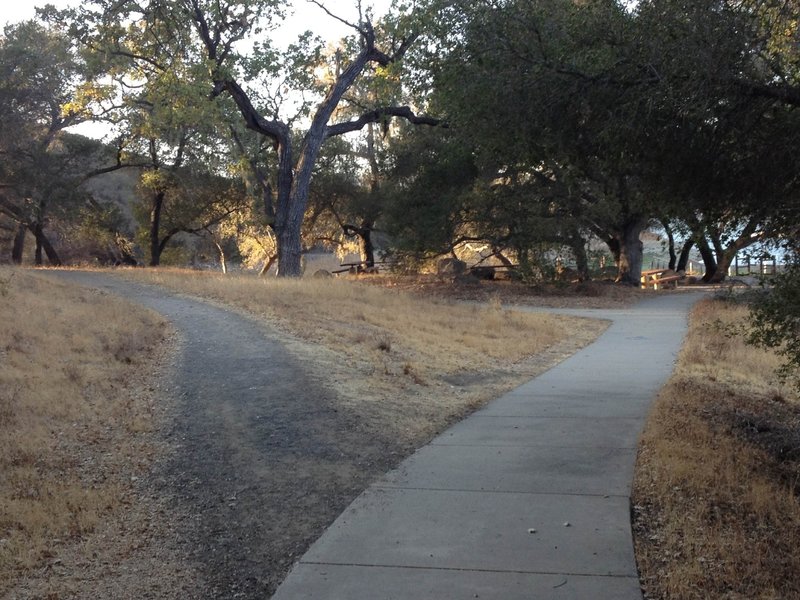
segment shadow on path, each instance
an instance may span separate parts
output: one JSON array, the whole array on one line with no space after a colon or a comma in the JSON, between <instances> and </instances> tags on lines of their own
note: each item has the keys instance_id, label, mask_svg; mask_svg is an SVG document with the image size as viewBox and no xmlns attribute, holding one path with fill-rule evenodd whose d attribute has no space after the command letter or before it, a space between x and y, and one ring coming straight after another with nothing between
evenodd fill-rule
<instances>
[{"instance_id":1,"label":"shadow on path","mask_svg":"<svg viewBox=\"0 0 800 600\"><path fill-rule=\"evenodd\" d=\"M48 272L59 279L117 294L147 306L167 317L182 334L182 349L171 386L178 394L175 418L165 436L178 450L155 472L152 487L173 497L183 522L179 525L188 556L204 570L203 598L265 598L274 591L282 575L324 529L370 481L396 464L394 443L366 432L357 415L338 410L332 392L313 376L310 367L291 355L258 323L202 302L178 296L159 288L132 283L99 273L74 271Z\"/></svg>"}]
</instances>

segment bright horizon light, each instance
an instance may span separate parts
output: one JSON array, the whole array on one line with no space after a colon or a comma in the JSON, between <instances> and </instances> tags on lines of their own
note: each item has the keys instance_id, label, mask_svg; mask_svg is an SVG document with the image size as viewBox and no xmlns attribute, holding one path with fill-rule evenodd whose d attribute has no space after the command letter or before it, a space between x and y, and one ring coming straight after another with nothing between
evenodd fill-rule
<instances>
[{"instance_id":1,"label":"bright horizon light","mask_svg":"<svg viewBox=\"0 0 800 600\"><path fill-rule=\"evenodd\" d=\"M306 0L290 0L293 9L278 29L273 32L274 40L283 47L296 40L299 35L308 30L319 35L327 42L334 42L352 33L352 29L328 15L316 5ZM0 10L0 27L13 23L34 18L36 8L50 4L60 9L81 4L80 0L38 0L32 3L24 2L13 2L6 0ZM335 2L329 0L324 3L330 12L350 22L357 22L357 0L345 1L339 0ZM376 19L387 13L391 4L391 0L371 0L363 3L363 9L372 8Z\"/></svg>"},{"instance_id":2,"label":"bright horizon light","mask_svg":"<svg viewBox=\"0 0 800 600\"><path fill-rule=\"evenodd\" d=\"M354 32L350 27L326 14L321 8L306 0L291 0L292 11L280 26L269 34L276 45L284 48L296 41L301 34L309 30L318 35L327 43L334 43ZM11 23L15 23L34 18L36 6L53 5L60 9L81 4L79 0L39 0L32 3L26 2L11 2L7 0L0 10L0 29ZM358 21L357 0L351 0L350 2L329 0L324 3L331 13L349 22ZM93 122L86 122L68 129L72 132L96 139L105 139L110 131L108 124ZM363 11L370 6L376 19L386 14L390 8L391 0L372 0L363 3Z\"/></svg>"}]
</instances>

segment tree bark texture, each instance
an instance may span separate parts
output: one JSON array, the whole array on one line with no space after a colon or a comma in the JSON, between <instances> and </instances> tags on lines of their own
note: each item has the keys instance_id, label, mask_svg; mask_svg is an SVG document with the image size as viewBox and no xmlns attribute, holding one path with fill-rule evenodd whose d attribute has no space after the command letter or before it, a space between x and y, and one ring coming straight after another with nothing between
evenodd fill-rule
<instances>
[{"instance_id":1,"label":"tree bark texture","mask_svg":"<svg viewBox=\"0 0 800 600\"><path fill-rule=\"evenodd\" d=\"M151 201L149 236L150 248L150 257L149 266L156 267L160 265L160 258L162 251L162 246L159 239L160 233L160 221L164 202L165 194L162 190L153 194Z\"/></svg>"},{"instance_id":2,"label":"tree bark texture","mask_svg":"<svg viewBox=\"0 0 800 600\"><path fill-rule=\"evenodd\" d=\"M13 243L11 257L13 263L18 265L22 263L24 250L24 246L27 228L24 224L20 223L17 227L17 231Z\"/></svg>"},{"instance_id":3,"label":"tree bark texture","mask_svg":"<svg viewBox=\"0 0 800 600\"><path fill-rule=\"evenodd\" d=\"M702 279L705 282L709 282L716 272L717 268L716 260L709 244L705 237L701 235L695 238L696 243L704 264L705 273Z\"/></svg>"},{"instance_id":4,"label":"tree bark texture","mask_svg":"<svg viewBox=\"0 0 800 600\"><path fill-rule=\"evenodd\" d=\"M678 261L676 265L676 271L682 272L680 271L686 272L689 261L691 250L694 247L695 243L693 239L689 238L684 243L682 247L680 255Z\"/></svg>"},{"instance_id":5,"label":"tree bark texture","mask_svg":"<svg viewBox=\"0 0 800 600\"><path fill-rule=\"evenodd\" d=\"M42 250L44 252L51 266L61 266L62 262L57 252L45 234L41 223L37 222L28 227L35 236L36 244L35 264L40 267L43 263Z\"/></svg>"},{"instance_id":6,"label":"tree bark texture","mask_svg":"<svg viewBox=\"0 0 800 600\"><path fill-rule=\"evenodd\" d=\"M302 276L302 250L301 231L299 225L294 225L281 228L276 232L277 248L278 276L283 277L298 277Z\"/></svg>"},{"instance_id":7,"label":"tree bark texture","mask_svg":"<svg viewBox=\"0 0 800 600\"><path fill-rule=\"evenodd\" d=\"M252 103L246 91L226 74L214 80L214 96L226 91L236 104L247 128L271 139L275 144L278 156L274 228L278 249L279 276L302 276L301 254L302 250L301 228L307 205L312 172L325 139L361 129L369 123L375 123L394 116L404 118L415 124L438 125L438 120L415 115L409 107L386 107L369 111L351 121L333 124L328 123L344 95L371 62L385 66L402 57L416 36L404 39L391 57L376 48L375 32L369 21L359 24L358 31L361 37L360 50L339 74L325 97L317 107L309 128L299 146L295 163L290 129L284 122L263 117ZM229 46L221 44L219 34L226 24L210 22L199 2L192 1L192 16L210 59L222 67Z\"/></svg>"},{"instance_id":8,"label":"tree bark texture","mask_svg":"<svg viewBox=\"0 0 800 600\"><path fill-rule=\"evenodd\" d=\"M613 234L618 244L619 252L617 282L636 286L640 285L643 257L643 244L639 237L647 223L646 219L637 216L627 219L619 230Z\"/></svg>"},{"instance_id":9,"label":"tree bark texture","mask_svg":"<svg viewBox=\"0 0 800 600\"><path fill-rule=\"evenodd\" d=\"M722 252L722 255L718 257L715 273L708 279L709 283L720 283L724 281L727 276L730 267L739 249L729 247Z\"/></svg>"}]
</instances>

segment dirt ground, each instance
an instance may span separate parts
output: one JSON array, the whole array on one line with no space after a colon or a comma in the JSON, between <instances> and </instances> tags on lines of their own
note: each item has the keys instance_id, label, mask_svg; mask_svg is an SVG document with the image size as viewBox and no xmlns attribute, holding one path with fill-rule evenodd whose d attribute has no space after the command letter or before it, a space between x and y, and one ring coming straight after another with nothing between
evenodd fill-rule
<instances>
[{"instance_id":1,"label":"dirt ground","mask_svg":"<svg viewBox=\"0 0 800 600\"><path fill-rule=\"evenodd\" d=\"M175 310L200 319L178 326L183 332L166 351L159 374L142 373L135 393L160 406L162 427L152 433L150 472L127 476L125 510L114 514L94 533L73 544L62 544L51 558L3 595L2 599L60 598L268 598L300 555L365 487L447 426L485 402L556 364L594 339L606 328L604 323L579 319L568 337L544 351L519 362L476 373L462 372L420 382L383 373L374 379L337 362L337 356L325 348L268 327L242 324L243 316L162 292L177 302ZM420 293L476 300L501 298L503 303L525 300L523 291L470 286L469 292L436 284ZM212 383L222 379L230 383L231 393L220 396L207 393ZM258 366L265 380L252 382L243 362ZM132 299L138 296L132 283L116 291ZM608 302L590 291L590 302ZM275 392L269 400L262 395L265 388ZM259 352L244 352L258 344Z\"/></svg>"}]
</instances>

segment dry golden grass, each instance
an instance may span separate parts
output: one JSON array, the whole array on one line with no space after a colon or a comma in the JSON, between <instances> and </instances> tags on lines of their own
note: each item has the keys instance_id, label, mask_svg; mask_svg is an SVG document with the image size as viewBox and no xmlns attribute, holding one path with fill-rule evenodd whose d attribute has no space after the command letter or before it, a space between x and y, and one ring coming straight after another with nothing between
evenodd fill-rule
<instances>
[{"instance_id":1,"label":"dry golden grass","mask_svg":"<svg viewBox=\"0 0 800 600\"><path fill-rule=\"evenodd\" d=\"M153 400L139 392L137 379L143 370L153 372L153 350L164 340L166 323L155 314L101 294L43 280L25 271L0 268L0 474L0 597L19 576L55 561L65 547L81 542L100 525L124 509L132 478L145 469L152 453L142 435L153 427Z\"/></svg>"},{"instance_id":2,"label":"dry golden grass","mask_svg":"<svg viewBox=\"0 0 800 600\"><path fill-rule=\"evenodd\" d=\"M747 317L746 307L716 300L700 302L692 313L689 332L676 371L653 408L641 442L634 487L634 526L641 579L648 598L800 598L800 553L796 552L800 531L800 405L792 390L778 383L773 374L780 361L776 355L745 345L741 338L728 336L715 323L742 323Z\"/></svg>"},{"instance_id":3,"label":"dry golden grass","mask_svg":"<svg viewBox=\"0 0 800 600\"><path fill-rule=\"evenodd\" d=\"M542 350L564 337L564 318L546 315L502 310L498 301L488 307L459 305L443 300L424 300L409 294L341 279L261 279L245 275L222 275L191 270L160 270L125 270L127 276L234 306L278 324L282 330L295 336L351 355L356 364L364 358L365 351L379 351L377 355L394 354L405 359L419 375L456 372L468 364L483 367L494 365L498 360L519 361Z\"/></svg>"},{"instance_id":4,"label":"dry golden grass","mask_svg":"<svg viewBox=\"0 0 800 600\"><path fill-rule=\"evenodd\" d=\"M339 395L340 402L358 411L366 421L398 431L410 447L418 447L448 424L488 400L524 382L596 338L607 326L606 322L504 309L497 300L486 305L471 305L416 295L345 279L267 280L255 277L170 269L150 270L130 269L122 271L124 277L160 285L237 308L288 335L283 342L298 355L309 357Z\"/></svg>"},{"instance_id":5,"label":"dry golden grass","mask_svg":"<svg viewBox=\"0 0 800 600\"><path fill-rule=\"evenodd\" d=\"M300 552L321 530L310 531L308 514L335 517L330 500L351 493L350 486L364 484L365 473L374 476L427 442L436 433L480 404L536 375L594 339L606 326L605 322L504 310L499 301L482 307L420 297L350 281L330 280L277 281L187 271L115 270L115 274L201 297L249 315L268 332L267 340L275 340L332 393L326 401L337 402L336 413L358 416L358 427L345 439L336 439L343 456L341 463L320 465L303 454L271 466L270 497L264 499L267 514L279 512L289 517L279 522L283 547ZM185 531L179 527L159 536L165 543L150 542L121 556L128 576L125 580L116 568L118 579L102 593L96 590L110 578L106 571L89 580L94 587L75 585L70 589L91 590L94 597L134 598L143 597L173 598L202 597L202 573L185 554ZM150 488L140 503L146 515L179 523L198 516L185 507L176 512L164 495L168 490ZM302 507L276 505L270 498L294 497L298 473L315 480L312 488L327 491L305 497ZM286 561L285 552L259 567L270 580L280 581ZM116 529L139 532L142 519L122 522ZM352 464L347 456L359 456L359 448L370 462ZM62 581L60 586L31 588L66 592ZM110 551L100 543L96 552L108 555ZM160 533L150 530L149 538L156 539ZM104 534L108 546L113 536Z\"/></svg>"}]
</instances>

